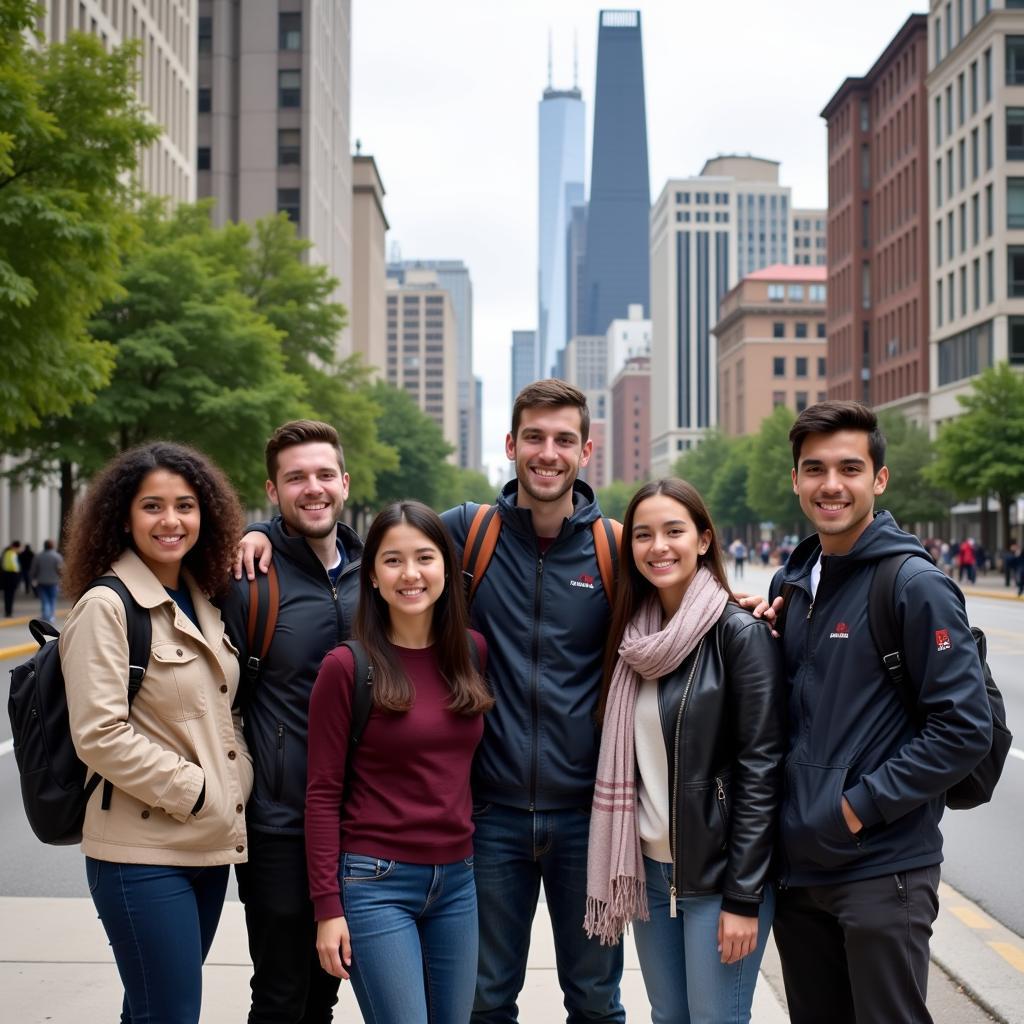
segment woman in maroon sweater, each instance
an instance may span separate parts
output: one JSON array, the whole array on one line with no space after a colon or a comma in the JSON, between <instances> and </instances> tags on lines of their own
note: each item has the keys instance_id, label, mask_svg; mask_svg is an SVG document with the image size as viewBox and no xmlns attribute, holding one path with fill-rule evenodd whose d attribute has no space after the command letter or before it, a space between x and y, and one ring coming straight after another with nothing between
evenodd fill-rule
<instances>
[{"instance_id":1,"label":"woman in maroon sweater","mask_svg":"<svg viewBox=\"0 0 1024 1024\"><path fill-rule=\"evenodd\" d=\"M354 634L366 648L373 671L373 709L346 778L346 759L351 724L354 660L348 647L338 647L324 659L310 701L306 819L306 844L310 889L317 921L317 948L322 967L336 977L351 978L365 1024L466 1024L471 1013L477 965L477 914L473 875L470 767L483 730L482 713L494 704L481 675L475 670L467 641L467 615L454 550L438 515L417 501L390 504L375 518L367 536L360 571L361 593ZM476 632L470 634L484 665L485 642Z\"/></svg>"}]
</instances>

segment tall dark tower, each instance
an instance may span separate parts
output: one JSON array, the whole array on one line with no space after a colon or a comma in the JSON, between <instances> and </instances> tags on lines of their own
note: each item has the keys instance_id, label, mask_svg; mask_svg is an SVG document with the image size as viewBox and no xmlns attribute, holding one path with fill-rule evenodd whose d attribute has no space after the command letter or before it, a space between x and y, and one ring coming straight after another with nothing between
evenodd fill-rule
<instances>
[{"instance_id":1,"label":"tall dark tower","mask_svg":"<svg viewBox=\"0 0 1024 1024\"><path fill-rule=\"evenodd\" d=\"M593 151L583 282L581 334L605 334L611 320L626 317L630 303L643 304L645 316L649 314L649 180L640 12L636 10L605 10L600 12L594 120Z\"/></svg>"}]
</instances>

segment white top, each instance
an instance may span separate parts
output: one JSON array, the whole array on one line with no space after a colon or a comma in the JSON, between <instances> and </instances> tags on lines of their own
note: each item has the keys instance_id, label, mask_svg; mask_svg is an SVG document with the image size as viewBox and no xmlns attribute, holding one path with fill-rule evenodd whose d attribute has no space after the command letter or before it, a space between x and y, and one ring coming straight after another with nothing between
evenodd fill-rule
<instances>
[{"instance_id":1,"label":"white top","mask_svg":"<svg viewBox=\"0 0 1024 1024\"><path fill-rule=\"evenodd\" d=\"M669 827L669 801L668 756L658 706L658 679L643 679L640 684L635 711L634 737L638 776L637 784L638 798L638 823L643 855L662 863L672 863Z\"/></svg>"},{"instance_id":2,"label":"white top","mask_svg":"<svg viewBox=\"0 0 1024 1024\"><path fill-rule=\"evenodd\" d=\"M811 571L810 584L812 599L816 598L816 593L820 580L822 569L822 560L820 554L817 560Z\"/></svg>"}]
</instances>

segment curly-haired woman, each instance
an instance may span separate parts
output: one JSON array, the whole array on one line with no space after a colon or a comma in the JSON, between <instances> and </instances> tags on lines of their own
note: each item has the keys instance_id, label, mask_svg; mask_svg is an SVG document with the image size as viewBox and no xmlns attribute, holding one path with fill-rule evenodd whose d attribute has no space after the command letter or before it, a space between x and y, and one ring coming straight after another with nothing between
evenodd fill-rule
<instances>
[{"instance_id":1,"label":"curly-haired woman","mask_svg":"<svg viewBox=\"0 0 1024 1024\"><path fill-rule=\"evenodd\" d=\"M59 640L72 734L80 758L112 787L106 800L101 786L94 791L86 811L82 843L90 892L110 942L125 991L121 1024L197 1024L200 1015L202 965L219 921L230 865L246 857L244 806L252 783L252 768L233 703L239 675L236 653L225 635L220 613L210 600L224 589L243 520L236 496L221 472L199 453L182 445L156 442L124 452L102 470L71 517L64 575L65 588L77 600ZM129 709L127 613L119 595L108 586L88 587L95 578L115 575L150 617L153 638L142 686Z\"/></svg>"}]
</instances>

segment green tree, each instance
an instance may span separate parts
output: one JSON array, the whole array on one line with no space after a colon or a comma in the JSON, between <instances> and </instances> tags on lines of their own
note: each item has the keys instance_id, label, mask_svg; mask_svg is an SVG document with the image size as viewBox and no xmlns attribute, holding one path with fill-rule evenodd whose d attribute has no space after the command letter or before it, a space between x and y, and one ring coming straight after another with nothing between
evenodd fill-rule
<instances>
[{"instance_id":1,"label":"green tree","mask_svg":"<svg viewBox=\"0 0 1024 1024\"><path fill-rule=\"evenodd\" d=\"M788 532L798 532L801 515L797 499L792 489L792 449L787 436L795 418L792 411L783 406L777 406L769 416L762 421L759 432L751 439L747 486L747 503L759 521L771 521Z\"/></svg>"},{"instance_id":2,"label":"green tree","mask_svg":"<svg viewBox=\"0 0 1024 1024\"><path fill-rule=\"evenodd\" d=\"M716 477L729 452L730 440L716 428L707 432L700 444L686 452L678 458L673 468L674 475L688 482L697 489L706 500L711 491Z\"/></svg>"},{"instance_id":3,"label":"green tree","mask_svg":"<svg viewBox=\"0 0 1024 1024\"><path fill-rule=\"evenodd\" d=\"M948 487L959 499L995 494L1000 501L1002 537L1009 538L1009 507L1024 489L1024 378L1005 362L987 369L974 380L971 392L957 397L964 413L940 427L936 441L937 459L924 471L927 478L941 487Z\"/></svg>"},{"instance_id":4,"label":"green tree","mask_svg":"<svg viewBox=\"0 0 1024 1024\"><path fill-rule=\"evenodd\" d=\"M76 33L64 44L44 46L35 34L35 21L43 9L28 0L0 0L0 336L3 340L4 373L0 379L0 435L37 424L51 414L67 415L75 405L89 401L110 377L115 359L111 344L86 332L87 321L102 303L117 295L121 254L133 239L133 219L127 215L135 193L132 177L139 151L160 134L135 97L137 47L133 44L106 53L100 39Z\"/></svg>"},{"instance_id":5,"label":"green tree","mask_svg":"<svg viewBox=\"0 0 1024 1024\"><path fill-rule=\"evenodd\" d=\"M410 497L436 508L447 471L440 468L454 449L444 438L440 428L433 420L421 411L416 403L405 391L383 382L377 382L372 391L373 400L382 410L379 431L381 440L398 452L398 467L379 472L376 479L378 505Z\"/></svg>"},{"instance_id":6,"label":"green tree","mask_svg":"<svg viewBox=\"0 0 1024 1024\"><path fill-rule=\"evenodd\" d=\"M887 441L886 464L889 470L889 479L885 493L876 502L876 507L887 509L899 523L909 525L936 522L947 519L953 496L948 490L933 483L926 473L927 467L936 461L936 450L925 429L894 410L884 410L879 415L879 422Z\"/></svg>"},{"instance_id":7,"label":"green tree","mask_svg":"<svg viewBox=\"0 0 1024 1024\"><path fill-rule=\"evenodd\" d=\"M759 519L747 503L748 478L753 440L749 435L729 439L728 451L714 479L709 492L705 495L713 521L720 531L724 527L739 528L755 522Z\"/></svg>"},{"instance_id":8,"label":"green tree","mask_svg":"<svg viewBox=\"0 0 1024 1024\"><path fill-rule=\"evenodd\" d=\"M602 514L622 522L629 503L642 484L638 483L632 483L616 480L596 492Z\"/></svg>"},{"instance_id":9,"label":"green tree","mask_svg":"<svg viewBox=\"0 0 1024 1024\"><path fill-rule=\"evenodd\" d=\"M484 473L458 467L444 461L439 467L439 479L434 508L440 512L467 501L483 504L490 504L494 502L497 490Z\"/></svg>"}]
</instances>

